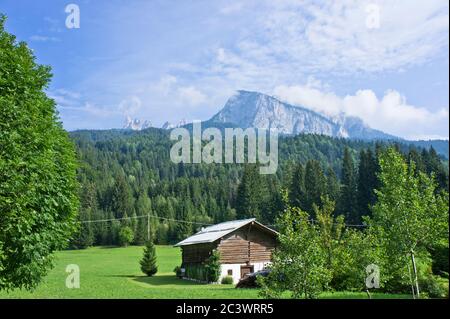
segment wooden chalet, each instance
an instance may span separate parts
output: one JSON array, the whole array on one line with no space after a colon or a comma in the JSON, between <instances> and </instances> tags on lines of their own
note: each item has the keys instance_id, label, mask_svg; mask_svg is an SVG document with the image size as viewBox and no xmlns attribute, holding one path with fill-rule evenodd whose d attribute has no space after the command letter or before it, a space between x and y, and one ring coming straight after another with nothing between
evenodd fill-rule
<instances>
[{"instance_id":1,"label":"wooden chalet","mask_svg":"<svg viewBox=\"0 0 450 319\"><path fill-rule=\"evenodd\" d=\"M254 272L264 269L271 260L272 252L276 245L278 232L263 225L253 218L249 219L226 222L203 228L198 232L175 245L182 248L182 269L194 265L199 265L205 262L216 248L220 253L221 273L219 280L226 276L231 276L235 284L248 273Z\"/></svg>"}]
</instances>

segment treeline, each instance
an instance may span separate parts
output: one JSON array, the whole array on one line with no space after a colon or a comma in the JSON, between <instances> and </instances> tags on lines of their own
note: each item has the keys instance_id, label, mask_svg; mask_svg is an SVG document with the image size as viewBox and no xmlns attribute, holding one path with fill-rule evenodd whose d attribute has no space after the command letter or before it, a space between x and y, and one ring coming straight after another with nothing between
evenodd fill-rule
<instances>
[{"instance_id":1,"label":"treeline","mask_svg":"<svg viewBox=\"0 0 450 319\"><path fill-rule=\"evenodd\" d=\"M173 142L169 139L167 130L149 129L139 132L118 130L100 131L81 131L70 133L76 145L80 165L78 176L81 185L80 230L72 241L72 247L81 248L93 245L120 245L120 230L126 226L133 230L132 244L143 244L149 235L159 244L174 243L197 231L201 226L239 218L255 217L269 225L274 224L275 218L283 208L280 193L281 188L289 188L289 198L292 204L310 212L314 204L319 204L321 196L326 195L337 203L336 213L346 216L346 223L361 223L361 216L369 214L369 206L375 199L373 191L377 184L377 153L388 143L379 143L339 139L316 135L305 135L279 138L279 168L276 175L260 175L256 165L216 164L175 164L170 161L169 152ZM448 170L434 150L417 149L413 146L398 143L397 147L406 158L413 159L417 163L417 170L435 174L442 189L448 188ZM94 220L109 220L89 223Z\"/></svg>"}]
</instances>

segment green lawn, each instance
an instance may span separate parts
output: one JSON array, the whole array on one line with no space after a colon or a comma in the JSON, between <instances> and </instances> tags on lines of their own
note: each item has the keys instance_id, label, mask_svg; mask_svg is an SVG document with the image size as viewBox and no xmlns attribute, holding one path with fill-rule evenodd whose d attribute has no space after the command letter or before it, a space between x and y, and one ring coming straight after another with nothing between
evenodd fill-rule
<instances>
[{"instance_id":1,"label":"green lawn","mask_svg":"<svg viewBox=\"0 0 450 319\"><path fill-rule=\"evenodd\" d=\"M169 246L157 246L158 266L158 274L153 277L145 277L139 269L139 262L144 248L133 246L125 248L98 247L82 250L58 252L55 266L44 280L34 292L16 290L8 293L0 291L0 298L225 298L258 298L258 289L235 289L233 285L207 284L201 284L179 279L174 276L173 268L181 263L180 249ZM80 289L67 289L65 283L68 274L64 271L69 264L77 264L80 268ZM344 293L325 293L322 298L367 298L366 293ZM373 294L373 298L393 298L406 297L399 295L393 295Z\"/></svg>"}]
</instances>

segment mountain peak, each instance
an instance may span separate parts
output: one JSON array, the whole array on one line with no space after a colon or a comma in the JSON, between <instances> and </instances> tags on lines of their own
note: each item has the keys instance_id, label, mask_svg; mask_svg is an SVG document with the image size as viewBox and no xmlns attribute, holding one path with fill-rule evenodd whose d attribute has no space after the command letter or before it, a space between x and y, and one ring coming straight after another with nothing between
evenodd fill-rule
<instances>
[{"instance_id":1,"label":"mountain peak","mask_svg":"<svg viewBox=\"0 0 450 319\"><path fill-rule=\"evenodd\" d=\"M377 130L372 129L365 124L360 118L348 116L341 114L333 117L318 113L314 111L301 106L295 106L282 101L275 97L258 92L243 90L238 90L235 94L228 99L222 110L212 117L209 121L219 123L230 123L243 128L253 127L270 130L275 130L282 134L296 135L302 133L320 134L337 137L364 139L395 139L396 137L389 135Z\"/></svg>"},{"instance_id":2,"label":"mountain peak","mask_svg":"<svg viewBox=\"0 0 450 319\"><path fill-rule=\"evenodd\" d=\"M142 120L136 118L132 119L131 117L127 116L123 129L128 129L135 130L139 131L140 130L146 129L153 126L152 125L151 122L147 120L142 121Z\"/></svg>"}]
</instances>

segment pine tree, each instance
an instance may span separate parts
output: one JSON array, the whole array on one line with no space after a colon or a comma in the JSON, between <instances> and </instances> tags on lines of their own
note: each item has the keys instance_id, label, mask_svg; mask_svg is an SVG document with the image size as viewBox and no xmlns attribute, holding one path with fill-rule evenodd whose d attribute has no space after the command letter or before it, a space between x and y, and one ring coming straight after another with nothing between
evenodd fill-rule
<instances>
[{"instance_id":1,"label":"pine tree","mask_svg":"<svg viewBox=\"0 0 450 319\"><path fill-rule=\"evenodd\" d=\"M333 169L331 167L327 169L326 177L327 179L327 194L330 200L331 200L336 203L339 199L340 195L340 183Z\"/></svg>"},{"instance_id":2,"label":"pine tree","mask_svg":"<svg viewBox=\"0 0 450 319\"><path fill-rule=\"evenodd\" d=\"M192 218L192 208L190 202L185 198L178 210L177 217L178 222L174 225L174 238L177 242L182 240L191 235L193 231L191 222Z\"/></svg>"},{"instance_id":3,"label":"pine tree","mask_svg":"<svg viewBox=\"0 0 450 319\"><path fill-rule=\"evenodd\" d=\"M313 213L313 204L320 205L322 196L324 196L326 192L326 179L322 169L318 161L314 160L307 161L305 172L305 201L304 208L306 212Z\"/></svg>"},{"instance_id":4,"label":"pine tree","mask_svg":"<svg viewBox=\"0 0 450 319\"><path fill-rule=\"evenodd\" d=\"M146 245L144 249L143 257L140 262L140 266L143 273L144 273L148 276L152 276L156 274L157 272L157 259L154 245L152 240L146 241Z\"/></svg>"},{"instance_id":5,"label":"pine tree","mask_svg":"<svg viewBox=\"0 0 450 319\"><path fill-rule=\"evenodd\" d=\"M253 217L260 219L262 214L262 209L268 202L268 193L266 181L261 176L257 165L246 165L244 169L243 176L237 190L236 209L237 218L239 219Z\"/></svg>"},{"instance_id":6,"label":"pine tree","mask_svg":"<svg viewBox=\"0 0 450 319\"><path fill-rule=\"evenodd\" d=\"M358 173L357 187L358 217L358 222L360 216L366 215L370 215L370 207L374 204L376 200L376 196L374 191L377 187L378 182L377 173L377 165L375 157L374 157L372 152L369 148L367 151L362 150L360 153Z\"/></svg>"},{"instance_id":7,"label":"pine tree","mask_svg":"<svg viewBox=\"0 0 450 319\"><path fill-rule=\"evenodd\" d=\"M346 217L347 222L355 223L358 222L359 218L357 215L357 186L355 178L355 169L353 160L349 149L345 147L342 168L342 185L341 190L340 213Z\"/></svg>"},{"instance_id":8,"label":"pine tree","mask_svg":"<svg viewBox=\"0 0 450 319\"><path fill-rule=\"evenodd\" d=\"M116 218L121 218L125 215L130 216L132 215L133 207L133 199L131 189L125 178L124 174L119 174L115 181L115 183L112 192L111 204L111 208Z\"/></svg>"},{"instance_id":9,"label":"pine tree","mask_svg":"<svg viewBox=\"0 0 450 319\"><path fill-rule=\"evenodd\" d=\"M300 209L305 209L305 170L302 164L298 164L295 168L292 176L291 181L289 192L289 198L291 206L302 208Z\"/></svg>"}]
</instances>

